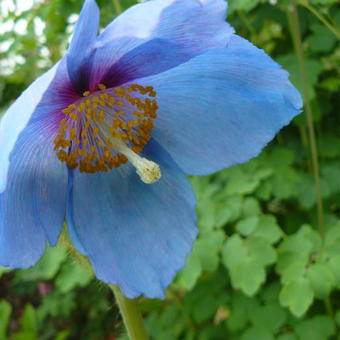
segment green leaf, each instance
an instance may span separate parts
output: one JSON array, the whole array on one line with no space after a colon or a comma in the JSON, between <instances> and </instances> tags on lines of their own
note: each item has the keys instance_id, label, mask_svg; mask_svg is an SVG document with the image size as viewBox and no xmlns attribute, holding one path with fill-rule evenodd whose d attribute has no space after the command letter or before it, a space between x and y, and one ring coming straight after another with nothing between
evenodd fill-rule
<instances>
[{"instance_id":1,"label":"green leaf","mask_svg":"<svg viewBox=\"0 0 340 340\"><path fill-rule=\"evenodd\" d=\"M301 277L296 280L290 281L285 285L281 291L279 296L279 300L282 306L288 307L292 314L298 317L302 316L312 304L314 297L314 293L308 279L304 277Z\"/></svg>"},{"instance_id":2,"label":"green leaf","mask_svg":"<svg viewBox=\"0 0 340 340\"><path fill-rule=\"evenodd\" d=\"M211 271L215 271L219 264L219 253L223 244L225 239L225 235L223 231L219 230L217 231L213 231L206 234L197 240L195 246L195 250L200 260L201 264L202 270Z\"/></svg>"},{"instance_id":3,"label":"green leaf","mask_svg":"<svg viewBox=\"0 0 340 340\"><path fill-rule=\"evenodd\" d=\"M258 290L260 286L265 280L266 275L265 274L264 266L259 264L258 262L251 258L248 258L243 262L236 267L232 267L230 271L233 287L240 289L247 295L250 296L254 295Z\"/></svg>"},{"instance_id":4,"label":"green leaf","mask_svg":"<svg viewBox=\"0 0 340 340\"><path fill-rule=\"evenodd\" d=\"M271 243L275 243L276 242L281 238L282 232L276 221L275 217L271 215L263 215L259 217L258 224L253 234L255 236L261 237L267 240Z\"/></svg>"},{"instance_id":5,"label":"green leaf","mask_svg":"<svg viewBox=\"0 0 340 340\"><path fill-rule=\"evenodd\" d=\"M272 190L274 196L280 199L287 199L296 196L297 192L296 191L296 187L300 180L300 175L295 169L288 167L282 169L278 169L272 176Z\"/></svg>"},{"instance_id":6,"label":"green leaf","mask_svg":"<svg viewBox=\"0 0 340 340\"><path fill-rule=\"evenodd\" d=\"M198 209L199 223L198 221L200 231L203 232L208 232L214 228L216 221L216 208L214 203L210 201L209 202L205 202L204 206L199 205Z\"/></svg>"},{"instance_id":7,"label":"green leaf","mask_svg":"<svg viewBox=\"0 0 340 340\"><path fill-rule=\"evenodd\" d=\"M272 334L265 328L264 328L257 326L253 326L244 332L240 339L243 340L260 340L258 339L265 340L274 340L274 338Z\"/></svg>"},{"instance_id":8,"label":"green leaf","mask_svg":"<svg viewBox=\"0 0 340 340\"><path fill-rule=\"evenodd\" d=\"M281 306L276 303L272 303L264 306L259 306L253 310L250 316L251 322L256 326L266 329L272 333L276 332L279 329L283 326L287 319L287 313Z\"/></svg>"},{"instance_id":9,"label":"green leaf","mask_svg":"<svg viewBox=\"0 0 340 340\"><path fill-rule=\"evenodd\" d=\"M330 316L322 315L317 315L311 319L302 321L301 323L297 324L296 328L296 332L300 339L317 340L321 340L330 339L331 336L335 334L335 326L333 321Z\"/></svg>"},{"instance_id":10,"label":"green leaf","mask_svg":"<svg viewBox=\"0 0 340 340\"><path fill-rule=\"evenodd\" d=\"M72 312L74 312L77 306L75 299L75 291L71 291L66 294L62 293L55 289L44 297L41 305L38 310L39 320L43 320L48 316L69 318Z\"/></svg>"},{"instance_id":11,"label":"green leaf","mask_svg":"<svg viewBox=\"0 0 340 340\"><path fill-rule=\"evenodd\" d=\"M1 300L0 303L0 339L4 339L8 338L6 336L12 310L12 308L10 304L6 301L5 300Z\"/></svg>"},{"instance_id":12,"label":"green leaf","mask_svg":"<svg viewBox=\"0 0 340 340\"><path fill-rule=\"evenodd\" d=\"M328 263L329 268L334 276L335 284L339 290L340 286L340 254L338 255L336 255L329 258Z\"/></svg>"},{"instance_id":13,"label":"green leaf","mask_svg":"<svg viewBox=\"0 0 340 340\"><path fill-rule=\"evenodd\" d=\"M315 193L314 182L313 178L310 174L304 173L301 177L296 189L297 189L298 199L300 203L304 209L310 209L315 203Z\"/></svg>"},{"instance_id":14,"label":"green leaf","mask_svg":"<svg viewBox=\"0 0 340 340\"><path fill-rule=\"evenodd\" d=\"M272 264L276 261L277 257L277 254L274 248L273 248L268 240L264 238L256 236L252 236L246 241L248 252L248 256L250 257L263 266Z\"/></svg>"},{"instance_id":15,"label":"green leaf","mask_svg":"<svg viewBox=\"0 0 340 340\"><path fill-rule=\"evenodd\" d=\"M323 299L329 296L330 293L335 284L335 278L331 270L327 264L323 263L316 263L311 266L308 270L308 277L310 281L312 289L314 290L315 296Z\"/></svg>"},{"instance_id":16,"label":"green leaf","mask_svg":"<svg viewBox=\"0 0 340 340\"><path fill-rule=\"evenodd\" d=\"M30 331L33 333L37 334L38 330L37 317L36 312L35 310L31 304L27 304L25 307L25 309L20 321L22 329L25 331Z\"/></svg>"},{"instance_id":17,"label":"green leaf","mask_svg":"<svg viewBox=\"0 0 340 340\"><path fill-rule=\"evenodd\" d=\"M244 200L242 208L242 216L245 217L257 216L258 215L262 212L261 211L259 203L256 199L252 197L249 197Z\"/></svg>"},{"instance_id":18,"label":"green leaf","mask_svg":"<svg viewBox=\"0 0 340 340\"><path fill-rule=\"evenodd\" d=\"M229 221L233 221L237 219L238 219L241 214L243 202L243 197L238 195L233 195L235 196L227 197L223 202L225 205L230 211L231 215Z\"/></svg>"},{"instance_id":19,"label":"green leaf","mask_svg":"<svg viewBox=\"0 0 340 340\"><path fill-rule=\"evenodd\" d=\"M28 304L25 307L25 308L24 312L20 320L21 327L20 331L13 334L12 336L13 340L38 340L38 332L37 315L35 310L32 305Z\"/></svg>"},{"instance_id":20,"label":"green leaf","mask_svg":"<svg viewBox=\"0 0 340 340\"><path fill-rule=\"evenodd\" d=\"M298 232L299 236L303 238L310 241L312 245L312 251L314 251L315 252L319 250L322 244L320 233L318 232L309 225L305 224L303 225L302 225Z\"/></svg>"},{"instance_id":21,"label":"green leaf","mask_svg":"<svg viewBox=\"0 0 340 340\"><path fill-rule=\"evenodd\" d=\"M340 161L336 163L327 165L322 167L322 177L328 184L330 188L330 194L335 194L339 192L340 192Z\"/></svg>"},{"instance_id":22,"label":"green leaf","mask_svg":"<svg viewBox=\"0 0 340 340\"><path fill-rule=\"evenodd\" d=\"M257 6L259 4L260 0L229 0L228 5L229 3L229 12L232 13L238 10L247 11L247 12L251 10Z\"/></svg>"},{"instance_id":23,"label":"green leaf","mask_svg":"<svg viewBox=\"0 0 340 340\"><path fill-rule=\"evenodd\" d=\"M60 267L62 262L66 259L67 255L65 248L61 247L48 247L40 260L34 267L18 272L16 278L19 281L49 280L53 278L56 274Z\"/></svg>"},{"instance_id":24,"label":"green leaf","mask_svg":"<svg viewBox=\"0 0 340 340\"><path fill-rule=\"evenodd\" d=\"M205 296L201 299L197 300L193 308L192 313L194 319L197 323L201 323L202 322L207 321L212 318L215 314L217 310L219 305L219 301L213 296L212 296L206 295L208 296Z\"/></svg>"},{"instance_id":25,"label":"green leaf","mask_svg":"<svg viewBox=\"0 0 340 340\"><path fill-rule=\"evenodd\" d=\"M216 208L215 213L216 211L215 220L215 227L218 228L224 227L228 221L229 222L231 220L232 214L231 210L223 203L219 204L221 205L216 206Z\"/></svg>"},{"instance_id":26,"label":"green leaf","mask_svg":"<svg viewBox=\"0 0 340 340\"><path fill-rule=\"evenodd\" d=\"M57 277L55 281L56 286L59 291L63 293L66 293L78 286L83 287L87 285L91 281L92 277L87 268L76 262L67 261L62 267L60 272Z\"/></svg>"},{"instance_id":27,"label":"green leaf","mask_svg":"<svg viewBox=\"0 0 340 340\"><path fill-rule=\"evenodd\" d=\"M298 280L301 277L305 274L306 270L306 263L304 262L294 262L285 268L285 269L282 273L281 280L283 284L286 284L292 281Z\"/></svg>"},{"instance_id":28,"label":"green leaf","mask_svg":"<svg viewBox=\"0 0 340 340\"><path fill-rule=\"evenodd\" d=\"M283 334L278 336L276 340L301 340L299 339L298 339L296 335L292 333L286 333L288 334Z\"/></svg>"},{"instance_id":29,"label":"green leaf","mask_svg":"<svg viewBox=\"0 0 340 340\"><path fill-rule=\"evenodd\" d=\"M227 324L229 329L234 332L236 331L243 330L245 327L253 310L255 310L258 306L258 302L254 298L250 298L238 292L232 293L232 305L230 311L230 315L227 320Z\"/></svg>"},{"instance_id":30,"label":"green leaf","mask_svg":"<svg viewBox=\"0 0 340 340\"><path fill-rule=\"evenodd\" d=\"M304 238L303 234L298 233L290 236L285 239L281 244L279 248L279 252L292 252L310 254L312 251L314 247L313 242L309 239Z\"/></svg>"},{"instance_id":31,"label":"green leaf","mask_svg":"<svg viewBox=\"0 0 340 340\"><path fill-rule=\"evenodd\" d=\"M309 36L306 40L306 41L309 45L310 50L313 52L319 53L321 52L326 53L330 51L336 42L337 40L336 38L328 28L321 24L313 24L309 26L312 31L313 31L313 35Z\"/></svg>"},{"instance_id":32,"label":"green leaf","mask_svg":"<svg viewBox=\"0 0 340 340\"><path fill-rule=\"evenodd\" d=\"M251 296L255 294L265 280L266 277L265 266L276 261L276 252L267 240L260 237L252 236L246 240L242 240L238 235L234 235L226 241L222 254L222 261L229 270L233 287L237 289L241 289L246 295Z\"/></svg>"},{"instance_id":33,"label":"green leaf","mask_svg":"<svg viewBox=\"0 0 340 340\"><path fill-rule=\"evenodd\" d=\"M252 216L241 220L236 224L236 228L242 235L247 236L251 235L255 238L261 239L265 240L267 244L273 243L279 240L281 236L282 232L278 225L277 225L275 217L268 215L264 215L260 216Z\"/></svg>"},{"instance_id":34,"label":"green leaf","mask_svg":"<svg viewBox=\"0 0 340 340\"><path fill-rule=\"evenodd\" d=\"M247 255L247 251L240 236L236 234L235 234L229 238L226 242L222 252L222 258L223 262L227 268L232 268L237 266L243 262L246 259Z\"/></svg>"},{"instance_id":35,"label":"green leaf","mask_svg":"<svg viewBox=\"0 0 340 340\"><path fill-rule=\"evenodd\" d=\"M295 155L293 151L292 150L285 147L279 146L277 146L269 155L270 163L274 166L275 170L280 169L286 169L292 165L293 165L295 159Z\"/></svg>"},{"instance_id":36,"label":"green leaf","mask_svg":"<svg viewBox=\"0 0 340 340\"><path fill-rule=\"evenodd\" d=\"M191 290L195 285L197 280L201 274L202 272L202 268L200 259L197 253L193 251L189 256L186 263L185 267L181 270L177 277L177 282L179 285L187 290Z\"/></svg>"},{"instance_id":37,"label":"green leaf","mask_svg":"<svg viewBox=\"0 0 340 340\"><path fill-rule=\"evenodd\" d=\"M340 310L338 310L335 315L335 321L338 326L340 326Z\"/></svg>"},{"instance_id":38,"label":"green leaf","mask_svg":"<svg viewBox=\"0 0 340 340\"><path fill-rule=\"evenodd\" d=\"M259 217L257 216L251 216L239 221L236 225L236 229L243 235L245 236L249 236L255 229L258 223Z\"/></svg>"},{"instance_id":39,"label":"green leaf","mask_svg":"<svg viewBox=\"0 0 340 340\"><path fill-rule=\"evenodd\" d=\"M332 134L329 132L328 134L324 136L318 141L319 143L320 156L327 158L335 158L340 155L340 140L336 135ZM336 89L339 90L340 88L340 80L338 77L337 79L339 83L339 87ZM325 167L324 165L323 168Z\"/></svg>"}]
</instances>

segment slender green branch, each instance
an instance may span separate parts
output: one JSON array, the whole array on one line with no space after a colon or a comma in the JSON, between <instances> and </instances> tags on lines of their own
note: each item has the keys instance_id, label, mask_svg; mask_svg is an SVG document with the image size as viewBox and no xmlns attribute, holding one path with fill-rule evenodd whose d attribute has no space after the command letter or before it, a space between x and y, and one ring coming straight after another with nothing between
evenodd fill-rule
<instances>
[{"instance_id":1,"label":"slender green branch","mask_svg":"<svg viewBox=\"0 0 340 340\"><path fill-rule=\"evenodd\" d=\"M318 225L321 237L324 239L324 220L323 205L320 181L320 173L317 148L312 109L309 98L308 83L308 78L306 72L302 42L298 14L296 6L292 5L288 7L288 18L294 44L298 59L301 79L303 96L305 105L305 109L307 120L307 124L309 141L312 161L313 172L315 183L316 200L317 208Z\"/></svg>"},{"instance_id":2,"label":"slender green branch","mask_svg":"<svg viewBox=\"0 0 340 340\"><path fill-rule=\"evenodd\" d=\"M325 18L312 6L305 0L300 0L299 3L299 4L307 9L319 19L338 39L340 39L340 32Z\"/></svg>"},{"instance_id":3,"label":"slender green branch","mask_svg":"<svg viewBox=\"0 0 340 340\"><path fill-rule=\"evenodd\" d=\"M109 285L113 291L121 312L125 326L127 330L130 340L148 340L149 338L144 325L143 319L136 300L129 299L124 296L120 291L119 287Z\"/></svg>"},{"instance_id":4,"label":"slender green branch","mask_svg":"<svg viewBox=\"0 0 340 340\"><path fill-rule=\"evenodd\" d=\"M121 6L120 0L113 0L113 4L115 9L115 11L117 14L118 15L123 12L122 4Z\"/></svg>"}]
</instances>

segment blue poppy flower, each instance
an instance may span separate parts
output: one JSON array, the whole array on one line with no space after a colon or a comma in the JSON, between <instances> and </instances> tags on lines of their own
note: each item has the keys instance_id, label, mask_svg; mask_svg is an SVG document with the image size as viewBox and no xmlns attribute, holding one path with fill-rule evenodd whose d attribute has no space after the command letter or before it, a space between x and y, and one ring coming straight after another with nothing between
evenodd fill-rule
<instances>
[{"instance_id":1,"label":"blue poppy flower","mask_svg":"<svg viewBox=\"0 0 340 340\"><path fill-rule=\"evenodd\" d=\"M66 217L69 235L75 247L89 258L99 280L120 286L125 295L131 298L142 294L152 298L164 296L164 290L184 263L196 236L195 197L185 175L205 175L248 160L257 155L282 127L298 114L302 105L300 95L288 80L288 74L265 53L234 33L233 28L225 22L226 2L222 0L156 0L144 2L130 8L98 34L99 10L94 0L86 0L75 29L68 53L50 70L35 81L8 110L0 123L0 266L26 268L36 263L43 253L47 242L52 246L56 244Z\"/></svg>"}]
</instances>

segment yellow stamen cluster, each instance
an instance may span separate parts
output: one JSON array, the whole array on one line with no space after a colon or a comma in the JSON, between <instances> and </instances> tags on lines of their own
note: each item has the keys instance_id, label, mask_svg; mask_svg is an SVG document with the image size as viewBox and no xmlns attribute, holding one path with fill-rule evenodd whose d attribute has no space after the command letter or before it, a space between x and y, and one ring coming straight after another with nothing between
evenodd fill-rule
<instances>
[{"instance_id":1,"label":"yellow stamen cluster","mask_svg":"<svg viewBox=\"0 0 340 340\"><path fill-rule=\"evenodd\" d=\"M97 92L91 93L87 91L83 93L83 98L61 111L65 116L60 122L59 133L53 142L58 158L72 169L79 167L81 172L94 173L98 171L107 171L128 161L127 157L119 152L115 147L117 141L121 141L134 152L140 153L151 138L150 134L155 125L153 121L157 116L158 105L155 99L156 93L152 86L142 86L138 84L133 84L129 86L110 89L106 89L105 85L99 83Z\"/></svg>"}]
</instances>

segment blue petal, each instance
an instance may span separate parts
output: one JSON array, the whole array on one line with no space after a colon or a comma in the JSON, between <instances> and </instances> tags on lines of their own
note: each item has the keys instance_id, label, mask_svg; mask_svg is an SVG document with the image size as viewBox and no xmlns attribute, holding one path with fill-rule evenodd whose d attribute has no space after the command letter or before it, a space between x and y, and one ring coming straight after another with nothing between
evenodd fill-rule
<instances>
[{"instance_id":1,"label":"blue petal","mask_svg":"<svg viewBox=\"0 0 340 340\"><path fill-rule=\"evenodd\" d=\"M66 182L67 175L65 166L57 160L53 147L53 140L58 132L59 121L61 117L60 110L68 106L75 99L66 70L66 60L63 59L49 71L39 78L27 89L7 111L0 123L0 141L2 149L0 155L0 265L15 267L27 267L34 264L39 258L45 248L46 240L53 246L56 242L60 233L65 214L67 193Z\"/></svg>"},{"instance_id":2,"label":"blue petal","mask_svg":"<svg viewBox=\"0 0 340 340\"><path fill-rule=\"evenodd\" d=\"M203 52L207 49L217 47L225 47L234 30L225 21L227 3L223 0L157 0L143 2L130 8L112 22L97 39L96 46L96 52L94 60L95 70L93 83L99 82L105 74L109 73L105 79L114 76L114 64L131 51L130 56L125 58L124 63L128 59L132 64L131 68L147 68L152 74L157 72L152 68L158 68L160 60L150 58L150 54L161 55L171 52L172 61L169 56L160 62L162 70L169 68ZM153 39L159 39L163 44L155 44L133 51L141 45ZM141 54L136 61L131 56ZM147 53L147 47L154 49ZM173 51L167 48L170 44ZM167 39L168 46L164 44ZM141 70L144 75L146 70Z\"/></svg>"},{"instance_id":3,"label":"blue petal","mask_svg":"<svg viewBox=\"0 0 340 340\"><path fill-rule=\"evenodd\" d=\"M227 48L211 50L171 70L137 81L142 85L153 85L156 91L159 108L153 136L168 152L185 173L197 175L208 174L238 163L244 162L257 155L282 127L288 124L292 118L299 113L302 103L300 95L288 80L288 73L263 52L244 39L234 35Z\"/></svg>"},{"instance_id":4,"label":"blue petal","mask_svg":"<svg viewBox=\"0 0 340 340\"><path fill-rule=\"evenodd\" d=\"M71 241L74 246L80 253L84 255L88 255L86 250L84 248L79 238L76 227L74 225L73 211L74 211L73 205L72 194L74 179L74 171L70 169L68 171L69 176L68 177L68 195L69 195L67 203L66 215L66 219L68 235Z\"/></svg>"},{"instance_id":5,"label":"blue petal","mask_svg":"<svg viewBox=\"0 0 340 340\"><path fill-rule=\"evenodd\" d=\"M84 4L77 22L69 48L67 58L67 63L69 75L76 90L81 94L88 89L91 69L91 56L93 52L93 45L97 37L99 26L100 15L98 6L94 0L86 0Z\"/></svg>"},{"instance_id":6,"label":"blue petal","mask_svg":"<svg viewBox=\"0 0 340 340\"><path fill-rule=\"evenodd\" d=\"M158 38L157 39L153 39L137 47L126 54L110 68L102 79L97 81L104 84L108 87L116 87L129 81L162 72L179 65L193 57L192 52L182 45L177 45L167 40Z\"/></svg>"},{"instance_id":7,"label":"blue petal","mask_svg":"<svg viewBox=\"0 0 340 340\"><path fill-rule=\"evenodd\" d=\"M39 119L32 122L22 131L14 146L9 159L9 168L6 188L0 195L0 265L18 268L26 268L36 263L44 251L47 239L54 246L61 231L65 213L67 192L66 187L67 176L66 167L58 161L52 146L53 134L50 129L54 122L50 119Z\"/></svg>"},{"instance_id":8,"label":"blue petal","mask_svg":"<svg viewBox=\"0 0 340 340\"><path fill-rule=\"evenodd\" d=\"M94 266L97 277L105 282L119 285L126 296L132 298L142 294L152 298L163 297L165 288L172 280L176 272L182 268L196 236L195 199L190 185L180 170L168 155L158 146L154 142L150 142L146 149L146 157L159 163L162 169L162 177L159 182L149 185L142 182L130 165L125 165L108 173L97 173L93 175L84 174L74 171L74 185L71 206L73 210L70 214L80 240Z\"/></svg>"},{"instance_id":9,"label":"blue petal","mask_svg":"<svg viewBox=\"0 0 340 340\"><path fill-rule=\"evenodd\" d=\"M70 86L65 67L65 59L58 63L50 70L36 80L21 95L7 111L0 122L0 143L1 147L0 158L0 193L4 191L6 187L9 164L9 157L18 139L20 134L25 128L31 119L37 119L45 115L49 115L59 108L61 109L66 107L71 103L72 97L65 91Z\"/></svg>"}]
</instances>

